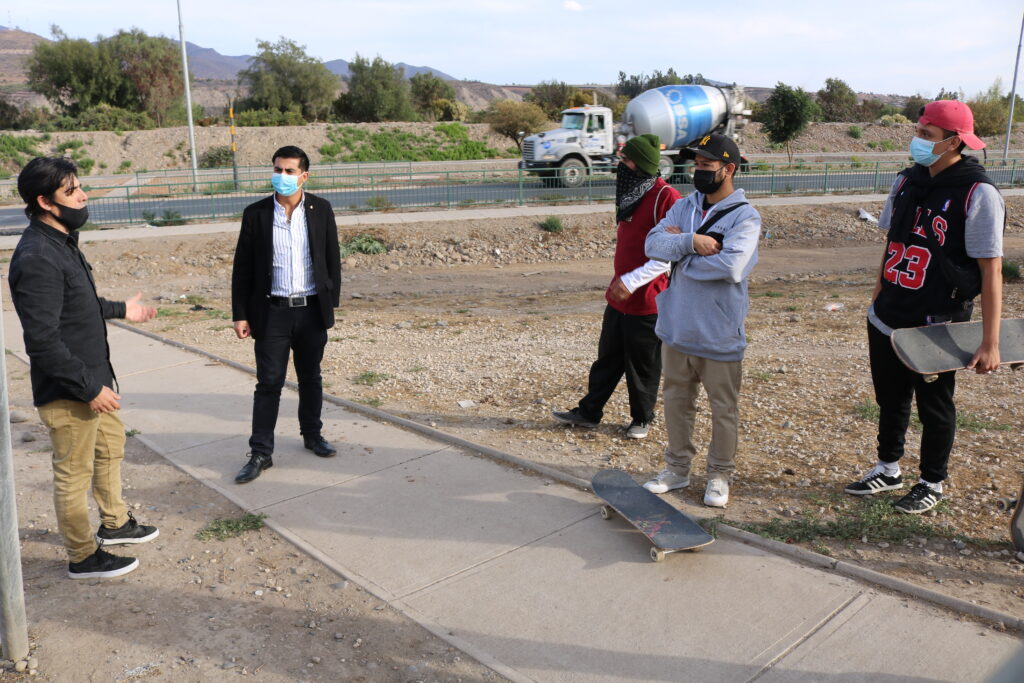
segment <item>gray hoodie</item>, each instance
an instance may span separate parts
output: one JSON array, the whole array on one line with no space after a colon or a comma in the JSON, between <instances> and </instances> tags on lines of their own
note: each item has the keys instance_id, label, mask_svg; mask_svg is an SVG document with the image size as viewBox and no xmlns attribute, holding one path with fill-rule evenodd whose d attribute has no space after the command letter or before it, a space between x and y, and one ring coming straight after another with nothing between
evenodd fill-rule
<instances>
[{"instance_id":1,"label":"gray hoodie","mask_svg":"<svg viewBox=\"0 0 1024 683\"><path fill-rule=\"evenodd\" d=\"M709 208L706 216L702 216L703 193L695 192L677 201L662 220L647 235L644 251L649 258L676 263L668 288L657 296L659 315L656 327L656 335L672 348L683 353L719 361L742 361L746 344L744 322L748 309L748 277L757 261L757 247L761 229L761 216L750 204L736 208L713 225L710 232L723 234L723 247L717 255L701 256L693 249L693 236L703 223L725 208L746 201L743 190L739 189ZM666 226L677 226L683 233L672 234L665 231Z\"/></svg>"}]
</instances>

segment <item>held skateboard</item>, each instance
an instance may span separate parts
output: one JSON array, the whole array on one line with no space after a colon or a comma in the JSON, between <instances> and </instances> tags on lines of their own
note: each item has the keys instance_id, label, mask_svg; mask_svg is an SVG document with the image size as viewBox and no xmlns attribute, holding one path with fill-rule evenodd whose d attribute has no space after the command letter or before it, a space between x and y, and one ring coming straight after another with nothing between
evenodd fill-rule
<instances>
[{"instance_id":1,"label":"held skateboard","mask_svg":"<svg viewBox=\"0 0 1024 683\"><path fill-rule=\"evenodd\" d=\"M898 357L909 369L924 376L926 382L936 381L938 373L964 369L971 360L982 342L982 321L969 322L937 324L921 327L896 329L891 336L891 342ZM1024 365L1024 319L1003 319L1000 326L1000 349L1001 363L1010 365L1015 371Z\"/></svg>"},{"instance_id":2,"label":"held skateboard","mask_svg":"<svg viewBox=\"0 0 1024 683\"><path fill-rule=\"evenodd\" d=\"M592 479L592 487L595 494L607 503L601 507L601 517L609 521L617 513L648 537L653 544L650 554L653 561L659 562L669 553L684 550L697 551L715 539L689 517L668 503L638 484L624 470L608 469L597 472Z\"/></svg>"}]
</instances>

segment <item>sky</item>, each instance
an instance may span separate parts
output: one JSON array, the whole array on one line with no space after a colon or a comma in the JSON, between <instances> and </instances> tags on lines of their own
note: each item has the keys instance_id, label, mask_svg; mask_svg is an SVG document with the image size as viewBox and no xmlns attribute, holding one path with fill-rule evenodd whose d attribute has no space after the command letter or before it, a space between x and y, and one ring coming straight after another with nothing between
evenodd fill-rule
<instances>
[{"instance_id":1,"label":"sky","mask_svg":"<svg viewBox=\"0 0 1024 683\"><path fill-rule=\"evenodd\" d=\"M309 0L291 3L274 0L180 0L186 40L228 55L255 54L258 40L276 41L281 35L305 46L307 53L324 61L361 55L434 68L457 78L499 84L530 84L553 79L579 85L616 83L619 71L634 74L674 68L678 74L700 73L709 79L770 88L779 82L816 92L827 78L841 78L858 92L934 96L940 89L961 90L969 97L989 88L999 78L1006 93L1012 82L1024 3L1007 0L954 1L876 0L769 0L624 2L620 0ZM177 3L173 0L40 0L30 3L4 3L0 24L50 37L50 25L59 25L70 37L94 38L137 27L148 33L178 38Z\"/></svg>"}]
</instances>

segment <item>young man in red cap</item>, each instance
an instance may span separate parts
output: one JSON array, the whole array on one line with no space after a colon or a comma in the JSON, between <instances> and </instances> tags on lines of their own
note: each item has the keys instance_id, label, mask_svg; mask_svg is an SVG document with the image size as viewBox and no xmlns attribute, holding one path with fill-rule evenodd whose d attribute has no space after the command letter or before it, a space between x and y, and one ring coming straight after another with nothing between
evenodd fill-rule
<instances>
[{"instance_id":1,"label":"young man in red cap","mask_svg":"<svg viewBox=\"0 0 1024 683\"><path fill-rule=\"evenodd\" d=\"M986 146L974 133L972 112L966 104L951 99L928 103L921 111L909 152L916 163L898 175L882 211L879 226L888 230L886 247L868 315L869 356L876 401L880 408L877 464L861 479L844 488L848 494L867 495L904 488L898 460L904 455L905 436L915 396L922 427L919 481L894 506L899 511L911 514L925 513L939 502L955 435L956 413L954 402L955 372L942 373L931 383L906 368L896 357L889 340L892 329L970 320L975 296L981 294L983 339L968 367L980 374L994 372L1000 364L999 334L1002 299L1001 258L1005 211L1002 197L975 158L961 154L965 146L975 150Z\"/></svg>"},{"instance_id":2,"label":"young man in red cap","mask_svg":"<svg viewBox=\"0 0 1024 683\"><path fill-rule=\"evenodd\" d=\"M622 149L617 174L615 207L618 226L613 278L605 294L607 302L598 347L598 357L590 369L587 395L580 400L578 406L566 412L553 412L553 417L564 424L594 427L603 418L603 408L625 373L631 417L625 436L637 439L646 438L653 418L661 372L661 344L655 332L657 317L656 296L666 287L669 264L648 259L643 252L647 234L664 216L681 195L658 175L660 141L657 136L648 134L631 138Z\"/></svg>"}]
</instances>

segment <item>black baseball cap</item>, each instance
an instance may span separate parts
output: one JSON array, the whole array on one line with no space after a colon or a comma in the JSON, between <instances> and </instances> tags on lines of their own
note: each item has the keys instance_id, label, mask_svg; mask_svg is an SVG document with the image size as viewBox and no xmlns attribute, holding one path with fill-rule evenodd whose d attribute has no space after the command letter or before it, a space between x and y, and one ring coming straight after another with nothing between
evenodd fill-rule
<instances>
[{"instance_id":1,"label":"black baseball cap","mask_svg":"<svg viewBox=\"0 0 1024 683\"><path fill-rule=\"evenodd\" d=\"M741 155L738 147L732 139L725 135L718 133L712 133L701 137L695 148L696 154L707 158L735 164L738 170L741 163Z\"/></svg>"}]
</instances>

